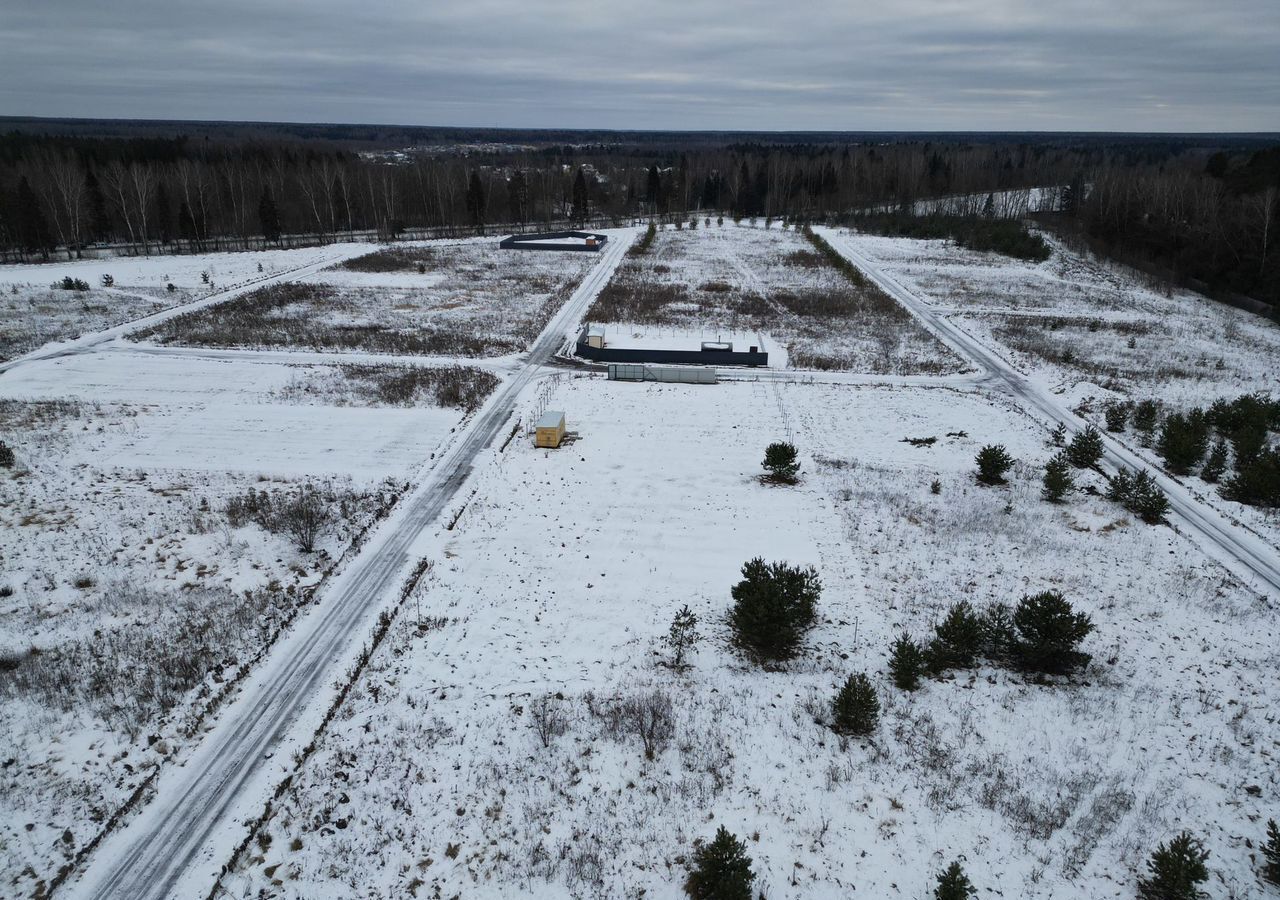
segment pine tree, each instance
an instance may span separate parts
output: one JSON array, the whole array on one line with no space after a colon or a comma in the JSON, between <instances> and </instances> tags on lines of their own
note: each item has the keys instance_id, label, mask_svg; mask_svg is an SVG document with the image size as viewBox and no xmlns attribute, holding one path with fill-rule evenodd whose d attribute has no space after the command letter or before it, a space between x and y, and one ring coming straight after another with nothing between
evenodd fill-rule
<instances>
[{"instance_id":1,"label":"pine tree","mask_svg":"<svg viewBox=\"0 0 1280 900\"><path fill-rule=\"evenodd\" d=\"M874 731L878 723L880 708L874 687L864 672L849 676L833 701L833 727L839 734L866 735Z\"/></svg>"},{"instance_id":2,"label":"pine tree","mask_svg":"<svg viewBox=\"0 0 1280 900\"><path fill-rule=\"evenodd\" d=\"M936 673L952 668L968 668L973 666L984 645L985 631L982 620L967 600L961 600L951 606L943 620L935 626L935 636L926 649L926 659L929 669Z\"/></svg>"},{"instance_id":3,"label":"pine tree","mask_svg":"<svg viewBox=\"0 0 1280 900\"><path fill-rule=\"evenodd\" d=\"M583 168L579 167L573 184L572 197L571 219L575 225L583 225L589 217L589 206L588 187Z\"/></svg>"},{"instance_id":4,"label":"pine tree","mask_svg":"<svg viewBox=\"0 0 1280 900\"><path fill-rule=\"evenodd\" d=\"M1053 503L1061 503L1067 495L1076 489L1070 471L1070 466L1064 453L1059 453L1046 463L1043 479L1042 498Z\"/></svg>"},{"instance_id":5,"label":"pine tree","mask_svg":"<svg viewBox=\"0 0 1280 900\"><path fill-rule=\"evenodd\" d=\"M1014 611L1012 619L1016 632L1011 649L1013 656L1022 667L1030 671L1053 674L1066 674L1087 664L1090 657L1078 650L1079 643L1095 629L1087 614L1075 612L1068 601L1057 591L1046 591L1039 594L1022 598Z\"/></svg>"},{"instance_id":6,"label":"pine tree","mask_svg":"<svg viewBox=\"0 0 1280 900\"><path fill-rule=\"evenodd\" d=\"M1013 465L1013 460L1002 445L988 445L983 447L977 455L976 462L978 470L977 479L980 484L991 486L1007 483L1003 475Z\"/></svg>"},{"instance_id":7,"label":"pine tree","mask_svg":"<svg viewBox=\"0 0 1280 900\"><path fill-rule=\"evenodd\" d=\"M1066 458L1069 463L1077 468L1090 468L1097 464L1101 457L1104 449L1101 434L1094 425L1089 425L1082 431L1077 433L1066 449Z\"/></svg>"},{"instance_id":8,"label":"pine tree","mask_svg":"<svg viewBox=\"0 0 1280 900\"><path fill-rule=\"evenodd\" d=\"M1107 431L1119 433L1124 432L1129 410L1128 405L1122 402L1111 402L1105 408L1104 413Z\"/></svg>"},{"instance_id":9,"label":"pine tree","mask_svg":"<svg viewBox=\"0 0 1280 900\"><path fill-rule=\"evenodd\" d=\"M1166 417L1161 430L1157 448L1169 469L1177 475L1188 475L1204 456L1209 438L1209 426L1205 414L1200 409L1195 409L1187 414L1173 413Z\"/></svg>"},{"instance_id":10,"label":"pine tree","mask_svg":"<svg viewBox=\"0 0 1280 900\"><path fill-rule=\"evenodd\" d=\"M1139 402L1135 405L1131 419L1134 429L1142 435L1145 442L1149 443L1151 437L1155 429L1159 412L1159 406L1156 400L1146 399Z\"/></svg>"},{"instance_id":11,"label":"pine tree","mask_svg":"<svg viewBox=\"0 0 1280 900\"><path fill-rule=\"evenodd\" d=\"M1225 471L1228 461L1228 448L1224 441L1220 440L1215 443L1208 456L1201 471L1200 476L1205 482L1214 483L1218 482Z\"/></svg>"},{"instance_id":12,"label":"pine tree","mask_svg":"<svg viewBox=\"0 0 1280 900\"><path fill-rule=\"evenodd\" d=\"M817 573L812 567L802 568L779 562L767 564L759 557L746 562L742 568L743 580L732 588L731 594L735 602L729 613L729 622L735 642L755 661L768 665L789 660L797 654L805 635L814 622L817 602L821 592L821 583Z\"/></svg>"},{"instance_id":13,"label":"pine tree","mask_svg":"<svg viewBox=\"0 0 1280 900\"><path fill-rule=\"evenodd\" d=\"M1184 831L1166 845L1160 844L1147 864L1149 876L1138 880L1138 896L1144 900L1197 900L1203 893L1196 887L1208 879L1208 871L1205 863L1209 854L1190 833Z\"/></svg>"},{"instance_id":14,"label":"pine tree","mask_svg":"<svg viewBox=\"0 0 1280 900\"><path fill-rule=\"evenodd\" d=\"M672 655L672 669L684 669L685 658L690 651L702 637L697 630L698 616L690 610L686 604L676 614L664 639L664 643L670 648Z\"/></svg>"},{"instance_id":15,"label":"pine tree","mask_svg":"<svg viewBox=\"0 0 1280 900\"><path fill-rule=\"evenodd\" d=\"M745 845L724 827L720 826L713 840L694 852L694 867L685 883L685 891L692 900L752 900L752 887L755 877L751 867L751 860L745 853Z\"/></svg>"},{"instance_id":16,"label":"pine tree","mask_svg":"<svg viewBox=\"0 0 1280 900\"><path fill-rule=\"evenodd\" d=\"M1267 828L1267 840L1262 849L1264 858L1263 875L1266 880L1275 885L1280 886L1280 828L1274 820L1269 820Z\"/></svg>"},{"instance_id":17,"label":"pine tree","mask_svg":"<svg viewBox=\"0 0 1280 900\"><path fill-rule=\"evenodd\" d=\"M277 207L269 190L264 190L260 199L258 211L261 229L266 243L272 243L279 244L281 240L281 227Z\"/></svg>"},{"instance_id":18,"label":"pine tree","mask_svg":"<svg viewBox=\"0 0 1280 900\"><path fill-rule=\"evenodd\" d=\"M934 895L934 900L968 900L977 896L978 892L969 879L958 861L953 861L943 872L938 875Z\"/></svg>"},{"instance_id":19,"label":"pine tree","mask_svg":"<svg viewBox=\"0 0 1280 900\"><path fill-rule=\"evenodd\" d=\"M777 483L794 484L797 480L797 475L800 468L797 451L793 444L785 442L775 442L768 446L761 466L768 471L767 480Z\"/></svg>"},{"instance_id":20,"label":"pine tree","mask_svg":"<svg viewBox=\"0 0 1280 900\"><path fill-rule=\"evenodd\" d=\"M903 634L896 639L891 648L889 667L895 685L901 690L912 691L917 690L924 665L924 654L922 648L907 635Z\"/></svg>"}]
</instances>

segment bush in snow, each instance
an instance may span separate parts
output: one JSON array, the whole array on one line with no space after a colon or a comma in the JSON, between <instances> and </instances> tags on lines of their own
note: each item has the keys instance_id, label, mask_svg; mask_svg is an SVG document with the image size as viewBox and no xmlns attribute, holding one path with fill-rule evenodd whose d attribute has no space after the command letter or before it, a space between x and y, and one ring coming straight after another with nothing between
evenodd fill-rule
<instances>
[{"instance_id":1,"label":"bush in snow","mask_svg":"<svg viewBox=\"0 0 1280 900\"><path fill-rule=\"evenodd\" d=\"M766 480L778 483L795 484L800 467L797 458L798 454L794 445L786 442L774 442L767 447L761 466L767 471Z\"/></svg>"},{"instance_id":2,"label":"bush in snow","mask_svg":"<svg viewBox=\"0 0 1280 900\"><path fill-rule=\"evenodd\" d=\"M560 695L545 695L530 703L530 723L542 746L547 749L554 738L562 735L568 730L568 719L562 707Z\"/></svg>"},{"instance_id":3,"label":"bush in snow","mask_svg":"<svg viewBox=\"0 0 1280 900\"><path fill-rule=\"evenodd\" d=\"M880 708L873 685L864 673L849 676L833 701L832 709L834 730L841 734L858 735L867 735L874 731L878 723Z\"/></svg>"},{"instance_id":4,"label":"bush in snow","mask_svg":"<svg viewBox=\"0 0 1280 900\"><path fill-rule=\"evenodd\" d=\"M743 843L721 825L714 840L695 850L692 870L685 884L685 892L694 900L752 900L752 887L755 877Z\"/></svg>"},{"instance_id":5,"label":"bush in snow","mask_svg":"<svg viewBox=\"0 0 1280 900\"><path fill-rule=\"evenodd\" d=\"M1046 463L1041 495L1044 500L1054 503L1061 503L1075 488L1074 482L1070 472L1070 465L1064 453L1059 453Z\"/></svg>"},{"instance_id":6,"label":"bush in snow","mask_svg":"<svg viewBox=\"0 0 1280 900\"><path fill-rule=\"evenodd\" d=\"M1013 460L1002 445L987 445L982 448L976 458L977 472L977 479L980 484L992 486L1006 483L1004 475L1013 464Z\"/></svg>"},{"instance_id":7,"label":"bush in snow","mask_svg":"<svg viewBox=\"0 0 1280 900\"><path fill-rule=\"evenodd\" d=\"M684 668L686 657L699 640L701 636L697 630L698 618L685 604L676 614L663 641L671 652L671 667L678 670Z\"/></svg>"},{"instance_id":8,"label":"bush in snow","mask_svg":"<svg viewBox=\"0 0 1280 900\"><path fill-rule=\"evenodd\" d=\"M983 646L982 654L991 660L1000 662L1007 661L1012 654L1016 636L1016 627L1012 612L1006 604L998 602L989 605L982 613Z\"/></svg>"},{"instance_id":9,"label":"bush in snow","mask_svg":"<svg viewBox=\"0 0 1280 900\"><path fill-rule=\"evenodd\" d=\"M1096 465L1103 453L1103 444L1100 432L1094 426L1089 425L1082 431L1076 434L1065 451L1067 461L1077 468L1090 468Z\"/></svg>"},{"instance_id":10,"label":"bush in snow","mask_svg":"<svg viewBox=\"0 0 1280 900\"><path fill-rule=\"evenodd\" d=\"M978 892L969 879L958 861L953 861L937 878L937 883L933 896L934 900L968 900L977 896Z\"/></svg>"},{"instance_id":11,"label":"bush in snow","mask_svg":"<svg viewBox=\"0 0 1280 900\"><path fill-rule=\"evenodd\" d=\"M943 620L935 626L935 635L924 652L929 670L936 674L950 668L968 668L973 666L976 659L984 650L985 632L982 620L968 601L961 600L951 606Z\"/></svg>"},{"instance_id":12,"label":"bush in snow","mask_svg":"<svg viewBox=\"0 0 1280 900\"><path fill-rule=\"evenodd\" d=\"M1138 896L1144 900L1196 900L1203 895L1197 886L1208 879L1208 871L1205 863L1209 854L1190 833L1184 831L1167 844L1160 844L1147 864L1149 876L1138 880Z\"/></svg>"},{"instance_id":13,"label":"bush in snow","mask_svg":"<svg viewBox=\"0 0 1280 900\"><path fill-rule=\"evenodd\" d=\"M894 683L900 690L911 691L918 689L920 677L924 668L924 654L922 648L906 634L899 636L892 645L889 667Z\"/></svg>"},{"instance_id":14,"label":"bush in snow","mask_svg":"<svg viewBox=\"0 0 1280 900\"><path fill-rule=\"evenodd\" d=\"M1128 404L1121 402L1111 402L1106 405L1104 412L1106 431L1119 433L1124 431L1129 411Z\"/></svg>"},{"instance_id":15,"label":"bush in snow","mask_svg":"<svg viewBox=\"0 0 1280 900\"><path fill-rule=\"evenodd\" d=\"M53 283L52 288L57 289L81 292L90 290L90 285L85 281L81 279L75 279L69 276L65 276L60 281Z\"/></svg>"},{"instance_id":16,"label":"bush in snow","mask_svg":"<svg viewBox=\"0 0 1280 900\"><path fill-rule=\"evenodd\" d=\"M1264 860L1263 874L1267 881L1275 885L1280 885L1280 829L1274 820L1269 820L1267 828L1267 840L1262 849Z\"/></svg>"},{"instance_id":17,"label":"bush in snow","mask_svg":"<svg viewBox=\"0 0 1280 900\"><path fill-rule=\"evenodd\" d=\"M735 602L729 613L729 623L736 644L758 663L767 664L782 662L793 658L798 652L805 635L814 622L816 605L821 591L821 584L816 571L811 567L802 568L781 562L767 563L758 557L744 564L742 571L743 579L730 591Z\"/></svg>"},{"instance_id":18,"label":"bush in snow","mask_svg":"<svg viewBox=\"0 0 1280 900\"><path fill-rule=\"evenodd\" d=\"M7 445L4 441L0 441L0 468L12 468L16 462L15 454L12 448Z\"/></svg>"},{"instance_id":19,"label":"bush in snow","mask_svg":"<svg viewBox=\"0 0 1280 900\"><path fill-rule=\"evenodd\" d=\"M279 511L284 530L293 538L301 551L309 553L314 551L316 542L331 518L328 506L318 490L313 485L302 485L282 506Z\"/></svg>"},{"instance_id":20,"label":"bush in snow","mask_svg":"<svg viewBox=\"0 0 1280 900\"><path fill-rule=\"evenodd\" d=\"M1022 599L1013 612L1012 621L1016 631L1011 648L1011 655L1023 669L1038 673L1067 674L1087 664L1091 656L1078 650L1079 643L1095 629L1087 614L1075 612L1070 604L1058 591L1046 591Z\"/></svg>"},{"instance_id":21,"label":"bush in snow","mask_svg":"<svg viewBox=\"0 0 1280 900\"><path fill-rule=\"evenodd\" d=\"M1063 447L1066 441L1066 425L1062 422L1058 422L1050 436L1050 442L1052 446Z\"/></svg>"}]
</instances>

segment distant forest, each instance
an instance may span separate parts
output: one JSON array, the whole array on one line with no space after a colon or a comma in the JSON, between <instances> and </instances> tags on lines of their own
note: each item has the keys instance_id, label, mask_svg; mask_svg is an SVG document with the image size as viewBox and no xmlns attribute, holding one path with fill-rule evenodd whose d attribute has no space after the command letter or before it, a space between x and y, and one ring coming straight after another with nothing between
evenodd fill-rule
<instances>
[{"instance_id":1,"label":"distant forest","mask_svg":"<svg viewBox=\"0 0 1280 900\"><path fill-rule=\"evenodd\" d=\"M0 261L70 259L102 245L138 255L285 246L361 237L386 241L428 235L455 235L569 223L604 225L644 218L678 219L695 215L794 219L798 221L841 220L868 210L914 216L917 200L976 194L966 213L975 217L1026 214L1026 205L982 203L982 195L1053 185L1046 211L1037 213L1045 226L1169 281L1191 284L1203 290L1280 304L1280 254L1275 246L1280 203L1280 138L1273 135L922 134L589 132L232 123L178 123L0 119L0 227Z\"/></svg>"}]
</instances>

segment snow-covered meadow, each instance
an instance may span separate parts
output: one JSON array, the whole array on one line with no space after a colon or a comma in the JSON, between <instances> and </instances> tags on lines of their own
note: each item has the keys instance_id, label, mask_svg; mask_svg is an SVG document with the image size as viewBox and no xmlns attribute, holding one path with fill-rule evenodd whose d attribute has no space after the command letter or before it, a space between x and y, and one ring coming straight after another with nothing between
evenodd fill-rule
<instances>
[{"instance_id":1,"label":"snow-covered meadow","mask_svg":"<svg viewBox=\"0 0 1280 900\"><path fill-rule=\"evenodd\" d=\"M63 340L132 320L228 289L342 255L352 249L347 244L338 253L333 246L290 250L272 250L249 253L220 253L179 256L130 257L54 262L36 265L7 265L0 268L0 362L52 341ZM88 290L68 290L51 287L66 278L83 282ZM103 276L109 276L113 285L103 286Z\"/></svg>"},{"instance_id":2,"label":"snow-covered meadow","mask_svg":"<svg viewBox=\"0 0 1280 900\"><path fill-rule=\"evenodd\" d=\"M752 382L706 386L635 385L580 378L561 385L549 401L567 411L577 442L552 453L516 440L501 455L423 586L227 885L233 896L678 897L693 842L724 824L744 839L767 897L922 896L938 870L957 857L986 895L1051 898L1129 897L1141 860L1184 824L1206 839L1217 895L1248 897L1257 885L1248 847L1277 808L1276 668L1280 655L1274 600L1253 595L1168 528L1142 525L1105 500L1085 494L1062 508L1039 500L1038 467L1053 451L1041 426L998 398L953 390ZM957 600L1009 602L1049 587L1060 590L1098 626L1085 645L1094 662L1075 682L1040 683L984 666L903 695L884 676L889 642L902 629L923 637L942 609ZM729 648L723 618L740 565L754 555L816 565L824 583L818 622L803 658L781 671L758 671ZM870 740L842 741L819 722L839 682L857 670L872 675L883 705L882 725ZM655 695L670 700L675 730L651 760L608 712L615 700ZM763 447L789 427L805 455L801 485L768 487L757 479ZM686 673L670 670L660 640L675 611L687 603L699 616L705 637ZM1020 460L1009 488L979 488L971 478L975 451L998 439Z\"/></svg>"},{"instance_id":3,"label":"snow-covered meadow","mask_svg":"<svg viewBox=\"0 0 1280 900\"><path fill-rule=\"evenodd\" d=\"M870 285L854 286L796 231L725 225L678 231L661 230L647 254L627 259L585 318L592 323L606 323L610 332L623 334L649 327L673 329L685 334L756 333L771 355L771 368L788 362L792 367L890 374L941 373L962 371L965 365L889 298Z\"/></svg>"},{"instance_id":4,"label":"snow-covered meadow","mask_svg":"<svg viewBox=\"0 0 1280 900\"><path fill-rule=\"evenodd\" d=\"M499 249L495 240L452 243L419 243L378 250L285 285L276 286L172 320L142 334L143 338L167 344L218 347L285 347L441 356L492 357L524 351L598 257L594 254L529 252Z\"/></svg>"}]
</instances>

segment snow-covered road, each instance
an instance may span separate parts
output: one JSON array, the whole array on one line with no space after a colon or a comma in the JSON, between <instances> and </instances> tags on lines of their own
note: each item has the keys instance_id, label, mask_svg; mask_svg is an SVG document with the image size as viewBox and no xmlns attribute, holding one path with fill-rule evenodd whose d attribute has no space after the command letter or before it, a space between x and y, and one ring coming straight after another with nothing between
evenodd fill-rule
<instances>
[{"instance_id":1,"label":"snow-covered road","mask_svg":"<svg viewBox=\"0 0 1280 900\"><path fill-rule=\"evenodd\" d=\"M1235 525L1204 504L1163 471L1152 466L1105 434L1104 466L1113 471L1121 467L1148 470L1168 496L1170 505L1168 520L1178 530L1256 590L1280 598L1280 554L1255 534ZM943 342L987 374L984 384L1007 392L1051 423L1064 422L1071 431L1083 430L1087 424L1045 388L1018 372L1013 366L947 318L924 299L878 267L872 258L859 250L857 236L832 227L814 229L882 289L910 311Z\"/></svg>"},{"instance_id":2,"label":"snow-covered road","mask_svg":"<svg viewBox=\"0 0 1280 900\"><path fill-rule=\"evenodd\" d=\"M633 239L634 229L614 232L599 261L538 338L522 365L491 397L454 444L297 625L279 644L182 764L166 770L158 780L154 799L127 825L104 841L69 894L87 898L133 900L204 897L217 878L222 864L245 833L245 821L257 815L274 787L292 768L291 757L312 736L332 696L333 681L347 670L381 610L387 607L415 562L410 553L422 533L433 526L471 473L473 461L507 423L521 392L563 345L600 289L606 284Z\"/></svg>"}]
</instances>

